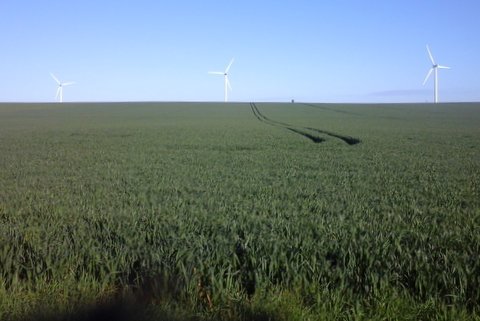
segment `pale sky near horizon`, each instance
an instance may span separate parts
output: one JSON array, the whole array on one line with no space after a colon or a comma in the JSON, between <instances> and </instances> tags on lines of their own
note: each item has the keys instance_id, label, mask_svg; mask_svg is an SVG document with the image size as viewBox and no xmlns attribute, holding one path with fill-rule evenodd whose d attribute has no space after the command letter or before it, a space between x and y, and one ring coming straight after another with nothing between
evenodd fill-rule
<instances>
[{"instance_id":1,"label":"pale sky near horizon","mask_svg":"<svg viewBox=\"0 0 480 321\"><path fill-rule=\"evenodd\" d=\"M314 1L309 0L261 1L189 1L109 0L101 1L1 0L0 5L0 102L53 102L57 87L49 72L54 73L61 81L76 81L75 85L64 88L64 101L223 101L223 80L221 76L209 75L207 71L221 71L235 57L229 76L233 90L229 94L230 101L275 101L348 102L425 102L433 100L433 77L422 87L423 80L431 66L425 47L428 43L437 62L450 68L439 72L440 101L480 101L480 18L480 2L472 0L406 0L402 1L362 0Z\"/></svg>"}]
</instances>

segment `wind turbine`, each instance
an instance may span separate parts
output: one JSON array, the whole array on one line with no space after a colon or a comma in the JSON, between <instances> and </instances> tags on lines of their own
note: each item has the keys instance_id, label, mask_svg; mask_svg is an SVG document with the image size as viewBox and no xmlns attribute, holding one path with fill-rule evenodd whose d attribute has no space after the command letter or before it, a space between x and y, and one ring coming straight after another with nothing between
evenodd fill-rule
<instances>
[{"instance_id":1,"label":"wind turbine","mask_svg":"<svg viewBox=\"0 0 480 321\"><path fill-rule=\"evenodd\" d=\"M224 72L209 72L209 74L223 75L225 84L224 85L225 89L224 87L225 94L224 92L225 97L224 99L226 103L228 100L228 89L232 90L232 88L228 79L228 74L229 70L232 65L234 61L233 57L232 59L228 65Z\"/></svg>"},{"instance_id":2,"label":"wind turbine","mask_svg":"<svg viewBox=\"0 0 480 321\"><path fill-rule=\"evenodd\" d=\"M62 103L63 101L63 88L64 86L68 86L76 83L74 82L67 82L63 83L59 81L57 77L52 73L50 73L51 77L54 79L58 86L58 88L56 94L55 99L59 99L59 102Z\"/></svg>"},{"instance_id":3,"label":"wind turbine","mask_svg":"<svg viewBox=\"0 0 480 321\"><path fill-rule=\"evenodd\" d=\"M432 66L427 75L423 83L424 86L425 84L429 78L433 70L434 74L434 103L438 103L438 69L450 69L450 67L443 66L436 63L432 55L428 45L426 46L429 57L432 63Z\"/></svg>"}]
</instances>

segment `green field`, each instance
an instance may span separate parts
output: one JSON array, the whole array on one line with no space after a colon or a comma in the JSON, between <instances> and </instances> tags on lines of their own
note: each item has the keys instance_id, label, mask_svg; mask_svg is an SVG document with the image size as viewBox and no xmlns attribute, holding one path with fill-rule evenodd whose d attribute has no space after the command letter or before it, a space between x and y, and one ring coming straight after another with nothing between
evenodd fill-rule
<instances>
[{"instance_id":1,"label":"green field","mask_svg":"<svg viewBox=\"0 0 480 321\"><path fill-rule=\"evenodd\" d=\"M375 105L240 103L137 103L65 104L0 104L0 320L97 320L364 320L480 320L480 104L407 104Z\"/></svg>"}]
</instances>

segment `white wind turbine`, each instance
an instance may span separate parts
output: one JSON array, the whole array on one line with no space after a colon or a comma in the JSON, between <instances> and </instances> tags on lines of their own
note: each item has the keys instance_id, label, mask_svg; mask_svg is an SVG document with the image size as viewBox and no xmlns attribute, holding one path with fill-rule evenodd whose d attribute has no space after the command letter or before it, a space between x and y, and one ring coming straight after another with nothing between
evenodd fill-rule
<instances>
[{"instance_id":1,"label":"white wind turbine","mask_svg":"<svg viewBox=\"0 0 480 321\"><path fill-rule=\"evenodd\" d=\"M63 101L63 88L64 86L68 86L76 83L74 82L67 82L63 83L59 81L57 77L52 73L50 73L51 77L54 79L58 86L58 88L56 94L55 99L59 99L59 102L62 103Z\"/></svg>"},{"instance_id":2,"label":"white wind turbine","mask_svg":"<svg viewBox=\"0 0 480 321\"><path fill-rule=\"evenodd\" d=\"M438 104L438 69L450 69L450 67L443 66L436 63L432 55L428 45L427 46L427 51L430 59L432 63L432 66L427 75L423 83L424 86L425 84L429 78L433 70L434 74L434 102Z\"/></svg>"},{"instance_id":3,"label":"white wind turbine","mask_svg":"<svg viewBox=\"0 0 480 321\"><path fill-rule=\"evenodd\" d=\"M232 59L227 67L224 72L209 72L209 74L223 75L225 84L224 85L225 89L224 87L225 94L224 92L225 102L229 101L228 100L228 89L232 90L232 88L228 79L228 74L229 70L232 65L234 61L233 57Z\"/></svg>"}]
</instances>

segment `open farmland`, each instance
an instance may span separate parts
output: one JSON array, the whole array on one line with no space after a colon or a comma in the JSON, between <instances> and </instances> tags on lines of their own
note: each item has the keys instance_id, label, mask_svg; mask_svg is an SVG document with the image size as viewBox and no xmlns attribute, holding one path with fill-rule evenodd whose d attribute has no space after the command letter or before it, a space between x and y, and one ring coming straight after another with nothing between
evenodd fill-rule
<instances>
[{"instance_id":1,"label":"open farmland","mask_svg":"<svg viewBox=\"0 0 480 321\"><path fill-rule=\"evenodd\" d=\"M165 316L170 320L431 320L465 320L480 319L480 104L399 105L154 103L88 104L0 104L0 320L37 319L40 315L49 320L66 319L75 314L80 320L111 317L140 320Z\"/></svg>"}]
</instances>

